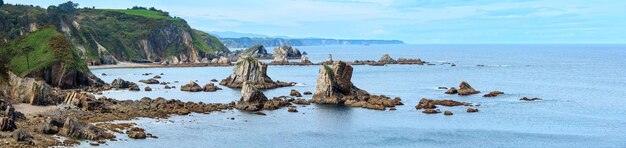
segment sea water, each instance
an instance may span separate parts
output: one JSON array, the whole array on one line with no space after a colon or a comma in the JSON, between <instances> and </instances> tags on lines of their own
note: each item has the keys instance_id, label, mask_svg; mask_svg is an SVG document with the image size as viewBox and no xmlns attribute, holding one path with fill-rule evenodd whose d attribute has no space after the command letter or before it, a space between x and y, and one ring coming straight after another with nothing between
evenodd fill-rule
<instances>
[{"instance_id":1,"label":"sea water","mask_svg":"<svg viewBox=\"0 0 626 148\"><path fill-rule=\"evenodd\" d=\"M308 53L308 57L314 62L324 61L330 52L335 60L377 60L384 54L389 54L394 58L419 58L437 65L395 65L377 66L355 65L352 80L356 86L373 94L402 98L403 106L397 106L395 111L381 111L330 105L318 105L298 106L298 113L289 113L286 108L265 112L267 117L235 110L205 114L192 114L185 116L174 116L168 119L153 119L141 118L125 122L133 122L160 138L138 140L125 138L124 134L117 136L123 140L107 142L105 146L118 147L626 147L626 49L626 45L585 45L581 44L559 45L476 45L382 45L360 46L306 46L297 48ZM117 77L140 84L142 91L145 86L153 87L153 91L134 92L123 90L104 91L103 96L124 100L136 100L144 97L174 99L185 101L212 103L226 103L239 100L240 90L219 86L224 89L214 92L183 92L178 89L189 81L195 81L202 86L212 79L222 80L232 73L232 67L194 67L190 68L95 69L94 74L107 73L101 79L109 83ZM268 66L268 75L274 80L297 82L297 86L263 90L266 96L271 97L288 95L291 89L314 92L320 65L314 66ZM451 117L440 114L424 114L414 108L422 98L437 99L449 99L478 104L479 113L467 113L464 106L438 108L443 111L449 110L455 113ZM470 96L447 95L439 87L457 87L461 81L466 81L482 93ZM142 79L148 79L159 73L164 73L159 81L174 82L175 89L163 89L163 85L149 85L137 82ZM504 91L504 95L485 99L482 94L495 90ZM530 102L520 101L520 97L539 97L545 100ZM452 62L458 66L441 65L445 62ZM143 77L142 73L154 73ZM310 95L302 97L310 100Z\"/></svg>"}]
</instances>

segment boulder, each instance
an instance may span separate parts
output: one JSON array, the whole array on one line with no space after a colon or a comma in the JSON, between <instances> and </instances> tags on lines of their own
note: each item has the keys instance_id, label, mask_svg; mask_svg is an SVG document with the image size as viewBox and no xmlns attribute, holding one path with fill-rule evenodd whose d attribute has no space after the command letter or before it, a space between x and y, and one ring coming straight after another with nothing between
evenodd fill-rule
<instances>
[{"instance_id":1,"label":"boulder","mask_svg":"<svg viewBox=\"0 0 626 148\"><path fill-rule=\"evenodd\" d=\"M229 65L231 64L228 58L222 56L221 55L217 61L217 64L224 65Z\"/></svg>"},{"instance_id":2,"label":"boulder","mask_svg":"<svg viewBox=\"0 0 626 148\"><path fill-rule=\"evenodd\" d=\"M454 114L450 111L446 110L445 112L444 110L444 115L450 116L448 115L452 115Z\"/></svg>"},{"instance_id":3,"label":"boulder","mask_svg":"<svg viewBox=\"0 0 626 148\"><path fill-rule=\"evenodd\" d=\"M13 119L9 117L0 117L0 131L12 131L16 129L17 128L15 124L15 119Z\"/></svg>"},{"instance_id":4,"label":"boulder","mask_svg":"<svg viewBox=\"0 0 626 148\"><path fill-rule=\"evenodd\" d=\"M302 94L307 95L312 95L313 93L309 91L306 91Z\"/></svg>"},{"instance_id":5,"label":"boulder","mask_svg":"<svg viewBox=\"0 0 626 148\"><path fill-rule=\"evenodd\" d=\"M145 139L147 136L144 130L144 129L136 127L132 127L134 128L129 129L126 133L129 138L136 139Z\"/></svg>"},{"instance_id":6,"label":"boulder","mask_svg":"<svg viewBox=\"0 0 626 148\"><path fill-rule=\"evenodd\" d=\"M160 75L156 75L152 78L155 79L160 79L162 77Z\"/></svg>"},{"instance_id":7,"label":"boulder","mask_svg":"<svg viewBox=\"0 0 626 148\"><path fill-rule=\"evenodd\" d=\"M501 94L504 94L504 92L498 91L493 91L487 94L483 95L483 97L495 97Z\"/></svg>"},{"instance_id":8,"label":"boulder","mask_svg":"<svg viewBox=\"0 0 626 148\"><path fill-rule=\"evenodd\" d=\"M216 79L212 79L209 81L214 82L218 82L218 80Z\"/></svg>"},{"instance_id":9,"label":"boulder","mask_svg":"<svg viewBox=\"0 0 626 148\"><path fill-rule=\"evenodd\" d=\"M152 91L152 88L148 86L147 86L143 89L146 91Z\"/></svg>"},{"instance_id":10,"label":"boulder","mask_svg":"<svg viewBox=\"0 0 626 148\"><path fill-rule=\"evenodd\" d=\"M305 99L299 98L300 99L295 99L292 103L296 104L305 105L310 105L310 102Z\"/></svg>"},{"instance_id":11,"label":"boulder","mask_svg":"<svg viewBox=\"0 0 626 148\"><path fill-rule=\"evenodd\" d=\"M254 86L255 88L260 89L265 89L281 87L290 86L296 85L293 83L288 83L277 81L279 82L274 82L267 74L267 65L250 56L240 57L234 68L233 73L228 77L220 82L220 85L222 85L233 88L241 88L243 83L243 82L247 82Z\"/></svg>"},{"instance_id":12,"label":"boulder","mask_svg":"<svg viewBox=\"0 0 626 148\"><path fill-rule=\"evenodd\" d=\"M290 96L301 97L302 97L302 94L298 91L294 89L293 88L290 92Z\"/></svg>"},{"instance_id":13,"label":"boulder","mask_svg":"<svg viewBox=\"0 0 626 148\"><path fill-rule=\"evenodd\" d=\"M447 94L454 94L458 93L458 91L455 87L451 87L444 93Z\"/></svg>"},{"instance_id":14,"label":"boulder","mask_svg":"<svg viewBox=\"0 0 626 148\"><path fill-rule=\"evenodd\" d=\"M157 80L153 78L146 80L142 80L138 81L146 84L159 84L161 83Z\"/></svg>"},{"instance_id":15,"label":"boulder","mask_svg":"<svg viewBox=\"0 0 626 148\"><path fill-rule=\"evenodd\" d=\"M341 61L333 62L332 68L324 64L319 71L316 88L315 92L312 98L312 102L322 104L340 104L346 101L341 99L345 97L343 96L358 98L358 96L369 95L368 91L361 90L352 84L351 80L353 68L349 65Z\"/></svg>"},{"instance_id":16,"label":"boulder","mask_svg":"<svg viewBox=\"0 0 626 148\"><path fill-rule=\"evenodd\" d=\"M429 114L433 114L442 113L437 109L424 109L426 110L422 111L422 113Z\"/></svg>"},{"instance_id":17,"label":"boulder","mask_svg":"<svg viewBox=\"0 0 626 148\"><path fill-rule=\"evenodd\" d=\"M384 54L380 59L378 62L382 64L394 64L396 63L396 59L395 61L393 58L391 58L389 54Z\"/></svg>"},{"instance_id":18,"label":"boulder","mask_svg":"<svg viewBox=\"0 0 626 148\"><path fill-rule=\"evenodd\" d=\"M209 83L207 84L203 87L204 92L214 92L218 90L220 90L222 89L214 85L214 83Z\"/></svg>"},{"instance_id":19,"label":"boulder","mask_svg":"<svg viewBox=\"0 0 626 148\"><path fill-rule=\"evenodd\" d=\"M118 78L114 80L111 83L111 88L117 88L122 89L129 88L130 86L130 82L128 81L126 81L121 78Z\"/></svg>"},{"instance_id":20,"label":"boulder","mask_svg":"<svg viewBox=\"0 0 626 148\"><path fill-rule=\"evenodd\" d=\"M480 110L473 108L469 108L468 107L467 112L471 113L473 112L477 112Z\"/></svg>"},{"instance_id":21,"label":"boulder","mask_svg":"<svg viewBox=\"0 0 626 148\"><path fill-rule=\"evenodd\" d=\"M58 132L62 135L73 138L86 139L90 140L111 139L115 137L115 136L107 132L103 129L95 126L94 125L85 123L80 121L73 117L69 117L64 121L63 128Z\"/></svg>"},{"instance_id":22,"label":"boulder","mask_svg":"<svg viewBox=\"0 0 626 148\"><path fill-rule=\"evenodd\" d=\"M469 95L480 93L480 91L477 91L468 84L468 83L464 81L460 83L459 88L457 91L458 91L458 95L464 96Z\"/></svg>"},{"instance_id":23,"label":"boulder","mask_svg":"<svg viewBox=\"0 0 626 148\"><path fill-rule=\"evenodd\" d=\"M165 84L164 89L170 89L172 88L168 85L166 85Z\"/></svg>"},{"instance_id":24,"label":"boulder","mask_svg":"<svg viewBox=\"0 0 626 148\"><path fill-rule=\"evenodd\" d=\"M19 129L15 131L14 131L12 135L13 138L20 143L22 143L30 145L34 144L33 139L34 141L34 139L30 133L23 129Z\"/></svg>"},{"instance_id":25,"label":"boulder","mask_svg":"<svg viewBox=\"0 0 626 148\"><path fill-rule=\"evenodd\" d=\"M297 106L291 106L288 108L288 112L298 112L297 108L295 107Z\"/></svg>"},{"instance_id":26,"label":"boulder","mask_svg":"<svg viewBox=\"0 0 626 148\"><path fill-rule=\"evenodd\" d=\"M189 81L189 83L182 86L181 86L180 90L182 91L195 92L199 92L204 90L203 88L196 83L192 81Z\"/></svg>"},{"instance_id":27,"label":"boulder","mask_svg":"<svg viewBox=\"0 0 626 148\"><path fill-rule=\"evenodd\" d=\"M140 89L138 85L136 83L130 82L129 86L129 90L132 91L140 91Z\"/></svg>"},{"instance_id":28,"label":"boulder","mask_svg":"<svg viewBox=\"0 0 626 148\"><path fill-rule=\"evenodd\" d=\"M263 109L263 104L268 101L267 97L260 91L256 88L249 82L243 82L243 86L241 90L241 96L242 96L235 106L235 108L242 110L253 111L257 111Z\"/></svg>"}]
</instances>

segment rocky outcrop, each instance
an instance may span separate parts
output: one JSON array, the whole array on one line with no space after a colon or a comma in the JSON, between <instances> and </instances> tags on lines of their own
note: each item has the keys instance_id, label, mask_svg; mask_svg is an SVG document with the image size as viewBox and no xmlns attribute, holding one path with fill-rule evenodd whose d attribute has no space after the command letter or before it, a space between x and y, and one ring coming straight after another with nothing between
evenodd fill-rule
<instances>
[{"instance_id":1,"label":"rocky outcrop","mask_svg":"<svg viewBox=\"0 0 626 148\"><path fill-rule=\"evenodd\" d=\"M151 79L144 80L140 80L139 82L147 84L159 84L161 83L157 80L153 78L149 78Z\"/></svg>"},{"instance_id":2,"label":"rocky outcrop","mask_svg":"<svg viewBox=\"0 0 626 148\"><path fill-rule=\"evenodd\" d=\"M102 104L100 101L96 100L95 96L86 93L75 91L69 91L65 97L63 103L71 105L82 108L83 110L92 111L98 109L102 109Z\"/></svg>"},{"instance_id":3,"label":"rocky outcrop","mask_svg":"<svg viewBox=\"0 0 626 148\"><path fill-rule=\"evenodd\" d=\"M300 98L298 99L294 99L296 100L292 101L292 103L302 105L310 105L310 102L305 99Z\"/></svg>"},{"instance_id":4,"label":"rocky outcrop","mask_svg":"<svg viewBox=\"0 0 626 148\"><path fill-rule=\"evenodd\" d=\"M222 85L233 88L241 88L244 81L252 84L255 88L262 89L275 88L279 87L292 86L296 83L275 82L266 74L267 70L267 66L265 63L261 62L254 58L249 56L239 58L234 68L233 73L228 77L220 82L220 85Z\"/></svg>"},{"instance_id":5,"label":"rocky outcrop","mask_svg":"<svg viewBox=\"0 0 626 148\"><path fill-rule=\"evenodd\" d=\"M145 139L147 136L144 129L136 127L132 127L134 128L130 128L127 132L126 130L126 133L129 138L136 139Z\"/></svg>"},{"instance_id":6,"label":"rocky outcrop","mask_svg":"<svg viewBox=\"0 0 626 148\"><path fill-rule=\"evenodd\" d=\"M455 87L451 87L444 93L447 94L454 94L458 93L458 91Z\"/></svg>"},{"instance_id":7,"label":"rocky outcrop","mask_svg":"<svg viewBox=\"0 0 626 148\"><path fill-rule=\"evenodd\" d=\"M395 61L393 58L391 58L389 54L384 54L380 59L378 62L384 64L394 64L396 63L396 59Z\"/></svg>"},{"instance_id":8,"label":"rocky outcrop","mask_svg":"<svg viewBox=\"0 0 626 148\"><path fill-rule=\"evenodd\" d=\"M50 86L42 81L37 81L32 78L22 78L15 75L9 72L9 78L10 76L9 85L8 97L15 101L15 102L26 103L33 105L45 105L56 104L61 102L62 94L59 89Z\"/></svg>"},{"instance_id":9,"label":"rocky outcrop","mask_svg":"<svg viewBox=\"0 0 626 148\"><path fill-rule=\"evenodd\" d=\"M435 100L423 98L419 101L419 104L414 107L418 110L423 109L432 109L437 108L436 105L440 105L449 107L456 106L466 106L471 105L468 103L451 100Z\"/></svg>"},{"instance_id":10,"label":"rocky outcrop","mask_svg":"<svg viewBox=\"0 0 626 148\"><path fill-rule=\"evenodd\" d=\"M120 78L116 78L118 79L113 80L111 84L111 88L117 88L122 89L129 88L131 83L128 81L126 81Z\"/></svg>"},{"instance_id":11,"label":"rocky outcrop","mask_svg":"<svg viewBox=\"0 0 626 148\"><path fill-rule=\"evenodd\" d=\"M358 98L352 98L348 99L343 103L346 105L354 107L360 107L369 109L380 110L386 110L387 107L394 107L397 105L403 105L400 98L398 97L392 99L388 97L383 95L379 96L375 95L370 96L368 95L363 95L365 96L361 96Z\"/></svg>"},{"instance_id":12,"label":"rocky outcrop","mask_svg":"<svg viewBox=\"0 0 626 148\"><path fill-rule=\"evenodd\" d=\"M480 110L473 108L469 108L468 107L467 112L471 113L473 112L477 112Z\"/></svg>"},{"instance_id":13,"label":"rocky outcrop","mask_svg":"<svg viewBox=\"0 0 626 148\"><path fill-rule=\"evenodd\" d=\"M115 137L115 136L107 132L103 129L87 123L81 122L77 119L73 117L69 117L64 120L63 127L60 131L60 134L68 137L84 139L93 140L106 139L110 139Z\"/></svg>"},{"instance_id":14,"label":"rocky outcrop","mask_svg":"<svg viewBox=\"0 0 626 148\"><path fill-rule=\"evenodd\" d=\"M542 100L544 99L538 98L532 98L524 97L518 100L525 101L533 101Z\"/></svg>"},{"instance_id":15,"label":"rocky outcrop","mask_svg":"<svg viewBox=\"0 0 626 148\"><path fill-rule=\"evenodd\" d=\"M243 82L242 88L241 91L241 96L242 96L235 106L237 109L251 111L257 111L263 109L263 107L264 103L268 101L267 97L260 91L256 88L255 88L253 84L249 82Z\"/></svg>"},{"instance_id":16,"label":"rocky outcrop","mask_svg":"<svg viewBox=\"0 0 626 148\"><path fill-rule=\"evenodd\" d=\"M313 64L306 55L302 55L300 59L301 59L301 64Z\"/></svg>"},{"instance_id":17,"label":"rocky outcrop","mask_svg":"<svg viewBox=\"0 0 626 148\"><path fill-rule=\"evenodd\" d=\"M294 89L293 88L290 92L290 96L301 97L302 97L302 94L298 91Z\"/></svg>"},{"instance_id":18,"label":"rocky outcrop","mask_svg":"<svg viewBox=\"0 0 626 148\"><path fill-rule=\"evenodd\" d=\"M297 107L295 106L289 106L288 111L289 112L298 112Z\"/></svg>"},{"instance_id":19,"label":"rocky outcrop","mask_svg":"<svg viewBox=\"0 0 626 148\"><path fill-rule=\"evenodd\" d=\"M196 83L192 81L189 81L189 83L182 86L181 86L180 90L182 91L195 92L199 92L204 90L201 86Z\"/></svg>"},{"instance_id":20,"label":"rocky outcrop","mask_svg":"<svg viewBox=\"0 0 626 148\"><path fill-rule=\"evenodd\" d=\"M262 45L256 45L251 47L250 47L243 51L244 52L240 54L243 55L249 55L256 58L261 59L268 59L272 58L272 55L268 53L264 46Z\"/></svg>"},{"instance_id":21,"label":"rocky outcrop","mask_svg":"<svg viewBox=\"0 0 626 148\"><path fill-rule=\"evenodd\" d=\"M295 59L300 58L302 54L301 53L297 48L292 48L292 46L278 46L280 47L275 47L274 50L273 54L275 58L278 57L284 57L288 59Z\"/></svg>"},{"instance_id":22,"label":"rocky outcrop","mask_svg":"<svg viewBox=\"0 0 626 148\"><path fill-rule=\"evenodd\" d=\"M138 85L136 83L130 82L129 86L129 90L132 91L140 91L140 89Z\"/></svg>"},{"instance_id":23,"label":"rocky outcrop","mask_svg":"<svg viewBox=\"0 0 626 148\"><path fill-rule=\"evenodd\" d=\"M464 81L460 83L458 91L458 95L464 96L469 95L480 93L480 91L477 91L468 84L468 83Z\"/></svg>"},{"instance_id":24,"label":"rocky outcrop","mask_svg":"<svg viewBox=\"0 0 626 148\"><path fill-rule=\"evenodd\" d=\"M214 92L218 90L222 90L222 89L214 85L214 83L209 83L207 84L203 87L203 91L206 92Z\"/></svg>"},{"instance_id":25,"label":"rocky outcrop","mask_svg":"<svg viewBox=\"0 0 626 148\"><path fill-rule=\"evenodd\" d=\"M483 95L483 97L495 97L499 95L504 94L504 92L498 91L493 91L487 94Z\"/></svg>"},{"instance_id":26,"label":"rocky outcrop","mask_svg":"<svg viewBox=\"0 0 626 148\"><path fill-rule=\"evenodd\" d=\"M357 98L363 95L368 95L367 91L361 90L352 84L351 80L353 68L349 65L343 62L339 61L337 62L333 62L332 68L326 65L322 65L321 69L320 69L317 81L316 90L312 98L312 102L316 103L325 104L340 104L345 101L344 97L350 97Z\"/></svg>"},{"instance_id":27,"label":"rocky outcrop","mask_svg":"<svg viewBox=\"0 0 626 148\"><path fill-rule=\"evenodd\" d=\"M395 62L398 64L413 64L422 65L426 63L427 62L425 62L420 59L414 59L408 58L410 59L404 58L400 58Z\"/></svg>"},{"instance_id":28,"label":"rocky outcrop","mask_svg":"<svg viewBox=\"0 0 626 148\"><path fill-rule=\"evenodd\" d=\"M17 115L14 108L9 103L8 101L4 101L8 99L1 91L0 93L0 131L12 131L17 128L15 122Z\"/></svg>"},{"instance_id":29,"label":"rocky outcrop","mask_svg":"<svg viewBox=\"0 0 626 148\"><path fill-rule=\"evenodd\" d=\"M449 115L453 115L453 112L446 110L445 112L444 110L444 115L451 116Z\"/></svg>"},{"instance_id":30,"label":"rocky outcrop","mask_svg":"<svg viewBox=\"0 0 626 148\"><path fill-rule=\"evenodd\" d=\"M39 70L31 72L24 77L40 79L44 81L51 86L58 87L62 89L71 89L91 86L96 87L103 86L104 82L93 74L87 69L79 70L80 68L75 67L59 62L49 67L43 68Z\"/></svg>"}]
</instances>

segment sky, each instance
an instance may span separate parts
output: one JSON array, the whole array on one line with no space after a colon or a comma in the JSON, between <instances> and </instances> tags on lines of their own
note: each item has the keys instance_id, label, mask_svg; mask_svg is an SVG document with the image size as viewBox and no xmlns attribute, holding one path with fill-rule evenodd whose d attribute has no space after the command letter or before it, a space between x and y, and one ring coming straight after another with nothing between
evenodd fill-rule
<instances>
[{"instance_id":1,"label":"sky","mask_svg":"<svg viewBox=\"0 0 626 148\"><path fill-rule=\"evenodd\" d=\"M154 7L170 12L170 15L183 18L194 28L206 31L229 31L277 36L287 36L296 38L313 37L345 39L395 39L415 44L480 43L617 43L621 44L626 43L626 1L622 0L462 0L105 0L74 0L80 7L113 8L125 9L134 6ZM5 3L33 4L45 7L66 2L65 0L5 0Z\"/></svg>"}]
</instances>

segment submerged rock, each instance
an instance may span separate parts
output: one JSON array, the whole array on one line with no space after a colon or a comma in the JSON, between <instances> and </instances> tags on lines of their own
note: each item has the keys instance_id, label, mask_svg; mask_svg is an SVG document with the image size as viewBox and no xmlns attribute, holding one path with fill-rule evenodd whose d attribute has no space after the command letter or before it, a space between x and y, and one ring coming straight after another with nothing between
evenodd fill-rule
<instances>
[{"instance_id":1,"label":"submerged rock","mask_svg":"<svg viewBox=\"0 0 626 148\"><path fill-rule=\"evenodd\" d=\"M228 77L220 82L220 85L222 85L233 88L241 88L243 83L243 82L247 82L254 86L255 88L260 89L265 89L281 87L292 86L296 83L275 82L266 74L267 70L267 65L250 56L245 57L241 57L237 62L234 69L232 74Z\"/></svg>"},{"instance_id":2,"label":"submerged rock","mask_svg":"<svg viewBox=\"0 0 626 148\"><path fill-rule=\"evenodd\" d=\"M436 105L449 106L447 107L458 106L462 106L460 105L466 106L471 104L468 103L451 100L434 100L423 98L419 101L419 104L414 107L418 110L421 109L432 109L436 108Z\"/></svg>"},{"instance_id":3,"label":"submerged rock","mask_svg":"<svg viewBox=\"0 0 626 148\"><path fill-rule=\"evenodd\" d=\"M499 95L504 94L504 92L498 91L493 91L487 94L483 95L483 97L495 97Z\"/></svg>"},{"instance_id":4,"label":"submerged rock","mask_svg":"<svg viewBox=\"0 0 626 148\"><path fill-rule=\"evenodd\" d=\"M146 91L152 91L152 88L148 86L147 86L143 89Z\"/></svg>"},{"instance_id":5,"label":"submerged rock","mask_svg":"<svg viewBox=\"0 0 626 148\"><path fill-rule=\"evenodd\" d=\"M441 113L440 110L436 109L424 109L426 110L422 111L422 113L429 114L434 114Z\"/></svg>"},{"instance_id":6,"label":"submerged rock","mask_svg":"<svg viewBox=\"0 0 626 148\"><path fill-rule=\"evenodd\" d=\"M299 98L300 99L295 99L292 103L296 104L305 105L310 105L310 102L305 99Z\"/></svg>"},{"instance_id":7,"label":"submerged rock","mask_svg":"<svg viewBox=\"0 0 626 148\"><path fill-rule=\"evenodd\" d=\"M518 100L527 101L533 101L542 100L544 99L538 98L530 98L524 97Z\"/></svg>"},{"instance_id":8,"label":"submerged rock","mask_svg":"<svg viewBox=\"0 0 626 148\"><path fill-rule=\"evenodd\" d=\"M454 94L458 93L458 91L455 87L451 87L444 93L447 94Z\"/></svg>"},{"instance_id":9,"label":"submerged rock","mask_svg":"<svg viewBox=\"0 0 626 148\"><path fill-rule=\"evenodd\" d=\"M159 84L161 83L157 80L153 78L151 78L147 80L142 80L138 81L146 84Z\"/></svg>"},{"instance_id":10,"label":"submerged rock","mask_svg":"<svg viewBox=\"0 0 626 148\"><path fill-rule=\"evenodd\" d=\"M307 95L312 95L313 93L309 91L306 91L302 94Z\"/></svg>"},{"instance_id":11,"label":"submerged rock","mask_svg":"<svg viewBox=\"0 0 626 148\"><path fill-rule=\"evenodd\" d=\"M240 99L235 106L237 109L251 111L257 111L263 109L263 104L268 101L267 97L260 91L254 87L251 83L247 82L243 82L243 86L241 92L242 97Z\"/></svg>"},{"instance_id":12,"label":"submerged rock","mask_svg":"<svg viewBox=\"0 0 626 148\"><path fill-rule=\"evenodd\" d=\"M480 93L480 91L477 91L468 84L468 83L464 81L460 83L458 91L458 95L464 96L469 95Z\"/></svg>"},{"instance_id":13,"label":"submerged rock","mask_svg":"<svg viewBox=\"0 0 626 148\"><path fill-rule=\"evenodd\" d=\"M444 115L450 116L448 115L452 115L454 114L450 111L446 110L445 112L444 110Z\"/></svg>"},{"instance_id":14,"label":"submerged rock","mask_svg":"<svg viewBox=\"0 0 626 148\"><path fill-rule=\"evenodd\" d=\"M473 108L469 108L468 107L467 112L471 112L469 113L473 112L477 112L480 110Z\"/></svg>"},{"instance_id":15,"label":"submerged rock","mask_svg":"<svg viewBox=\"0 0 626 148\"><path fill-rule=\"evenodd\" d=\"M203 88L204 92L214 92L218 90L222 90L222 89L214 85L214 83L210 83L206 84Z\"/></svg>"}]
</instances>

